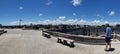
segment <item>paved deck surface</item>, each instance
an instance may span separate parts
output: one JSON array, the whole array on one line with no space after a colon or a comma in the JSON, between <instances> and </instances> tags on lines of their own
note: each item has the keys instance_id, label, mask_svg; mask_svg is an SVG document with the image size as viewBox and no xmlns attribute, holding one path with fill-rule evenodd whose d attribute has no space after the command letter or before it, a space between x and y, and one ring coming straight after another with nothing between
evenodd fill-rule
<instances>
[{"instance_id":1,"label":"paved deck surface","mask_svg":"<svg viewBox=\"0 0 120 54\"><path fill-rule=\"evenodd\" d=\"M11 29L7 29L8 31L9 32L0 36L0 54L120 54L120 45L119 41L115 42L112 42L112 47L116 50L108 52L104 51L105 45L89 45L85 44L75 43L76 46L73 48L71 48L67 46L61 45L63 44L56 43L56 41L57 41L55 37L53 37L49 39L45 37L44 38L41 34L41 31L29 30L12 29Z\"/></svg>"}]
</instances>

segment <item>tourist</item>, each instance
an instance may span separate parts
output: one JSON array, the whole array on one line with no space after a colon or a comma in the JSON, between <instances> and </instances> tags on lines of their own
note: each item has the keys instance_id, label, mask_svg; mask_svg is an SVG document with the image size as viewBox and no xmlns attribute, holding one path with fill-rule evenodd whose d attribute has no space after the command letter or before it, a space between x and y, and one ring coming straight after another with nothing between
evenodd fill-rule
<instances>
[{"instance_id":1,"label":"tourist","mask_svg":"<svg viewBox=\"0 0 120 54\"><path fill-rule=\"evenodd\" d=\"M106 34L105 38L106 46L105 51L109 51L111 48L111 39L112 35L111 37L112 31L112 30L110 26L109 25L109 24L104 25L106 26ZM109 49L108 47L109 45Z\"/></svg>"}]
</instances>

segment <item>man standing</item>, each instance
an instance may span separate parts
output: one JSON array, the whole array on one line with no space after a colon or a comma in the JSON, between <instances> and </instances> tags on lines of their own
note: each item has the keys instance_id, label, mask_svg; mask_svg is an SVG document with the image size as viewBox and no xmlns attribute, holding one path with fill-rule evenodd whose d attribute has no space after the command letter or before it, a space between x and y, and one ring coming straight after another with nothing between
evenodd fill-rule
<instances>
[{"instance_id":1,"label":"man standing","mask_svg":"<svg viewBox=\"0 0 120 54\"><path fill-rule=\"evenodd\" d=\"M106 35L105 39L106 43L106 47L105 51L106 51L110 50L111 48L111 38L112 30L109 25L109 24L104 25L106 26ZM108 48L109 45L109 49Z\"/></svg>"}]
</instances>

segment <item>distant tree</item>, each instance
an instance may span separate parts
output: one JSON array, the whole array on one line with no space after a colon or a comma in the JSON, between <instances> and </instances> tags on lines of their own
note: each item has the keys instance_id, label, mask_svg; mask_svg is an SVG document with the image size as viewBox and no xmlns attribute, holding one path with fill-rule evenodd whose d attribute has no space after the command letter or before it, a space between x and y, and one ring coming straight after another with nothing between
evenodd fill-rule
<instances>
[{"instance_id":1,"label":"distant tree","mask_svg":"<svg viewBox=\"0 0 120 54\"><path fill-rule=\"evenodd\" d=\"M120 27L120 24L115 25L118 27Z\"/></svg>"},{"instance_id":2,"label":"distant tree","mask_svg":"<svg viewBox=\"0 0 120 54\"><path fill-rule=\"evenodd\" d=\"M0 24L0 29L2 26L2 24Z\"/></svg>"}]
</instances>

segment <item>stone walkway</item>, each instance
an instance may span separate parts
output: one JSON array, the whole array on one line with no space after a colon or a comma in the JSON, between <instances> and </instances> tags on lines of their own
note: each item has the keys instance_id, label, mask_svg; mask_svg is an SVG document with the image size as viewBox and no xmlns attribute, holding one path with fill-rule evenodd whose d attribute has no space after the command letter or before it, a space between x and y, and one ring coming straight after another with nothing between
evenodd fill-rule
<instances>
[{"instance_id":1,"label":"stone walkway","mask_svg":"<svg viewBox=\"0 0 120 54\"><path fill-rule=\"evenodd\" d=\"M116 43L115 41L112 42L112 46L115 50L114 51L110 51L108 52L104 51L105 45L89 45L85 44L75 43L76 46L73 48L71 48L67 46L63 45L59 43L56 43L57 39L54 37L53 37L49 39L45 37L44 38L41 34L41 31L29 30L12 29L11 29L7 29L8 31L9 32L0 36L0 54L120 54L120 43L117 39Z\"/></svg>"}]
</instances>

